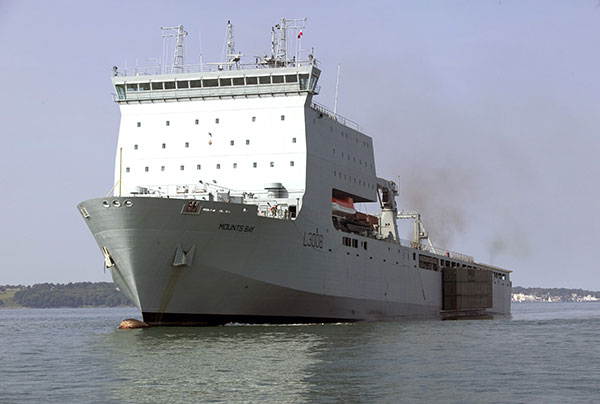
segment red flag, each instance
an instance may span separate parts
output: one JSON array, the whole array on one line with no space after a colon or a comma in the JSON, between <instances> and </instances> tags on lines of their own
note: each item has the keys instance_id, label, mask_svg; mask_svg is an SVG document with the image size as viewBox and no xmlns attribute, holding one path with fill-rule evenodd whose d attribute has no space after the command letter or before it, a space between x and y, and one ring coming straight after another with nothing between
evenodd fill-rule
<instances>
[{"instance_id":1,"label":"red flag","mask_svg":"<svg viewBox=\"0 0 600 404\"><path fill-rule=\"evenodd\" d=\"M301 29L300 32L298 34L297 38L299 39L303 36L303 32Z\"/></svg>"}]
</instances>

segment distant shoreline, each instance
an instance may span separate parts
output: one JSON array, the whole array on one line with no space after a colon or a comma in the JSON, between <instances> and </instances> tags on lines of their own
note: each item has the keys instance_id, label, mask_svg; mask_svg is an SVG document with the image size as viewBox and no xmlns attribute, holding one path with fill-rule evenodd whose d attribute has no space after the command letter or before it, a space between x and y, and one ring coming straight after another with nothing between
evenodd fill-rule
<instances>
[{"instance_id":1,"label":"distant shoreline","mask_svg":"<svg viewBox=\"0 0 600 404\"><path fill-rule=\"evenodd\" d=\"M111 282L78 282L65 284L46 283L30 285L0 285L0 309L19 308L88 308L135 307L118 288ZM600 292L580 289L558 288L543 288L514 286L512 290L512 303L523 303L542 302L546 303L567 302L583 303L600 301Z\"/></svg>"},{"instance_id":2,"label":"distant shoreline","mask_svg":"<svg viewBox=\"0 0 600 404\"><path fill-rule=\"evenodd\" d=\"M579 303L600 301L600 292L580 289L556 288L526 288L517 286L512 288L512 303L542 302L552 303L559 302L575 302Z\"/></svg>"}]
</instances>

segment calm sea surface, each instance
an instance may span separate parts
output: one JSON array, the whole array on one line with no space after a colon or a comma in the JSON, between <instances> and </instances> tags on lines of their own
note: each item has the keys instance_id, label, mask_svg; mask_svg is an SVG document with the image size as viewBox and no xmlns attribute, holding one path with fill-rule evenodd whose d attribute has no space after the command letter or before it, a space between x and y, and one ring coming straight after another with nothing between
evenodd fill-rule
<instances>
[{"instance_id":1,"label":"calm sea surface","mask_svg":"<svg viewBox=\"0 0 600 404\"><path fill-rule=\"evenodd\" d=\"M121 319L140 316L136 309L0 309L0 403L387 403L600 403L600 303L530 303L513 305L512 317L492 320L434 321L287 326L231 326L208 328L158 328L131 330L116 330Z\"/></svg>"}]
</instances>

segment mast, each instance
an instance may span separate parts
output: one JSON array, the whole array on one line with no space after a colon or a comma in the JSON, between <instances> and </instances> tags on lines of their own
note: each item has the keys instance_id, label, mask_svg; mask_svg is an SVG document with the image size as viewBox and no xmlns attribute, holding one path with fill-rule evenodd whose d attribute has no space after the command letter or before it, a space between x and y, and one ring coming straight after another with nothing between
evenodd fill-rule
<instances>
[{"instance_id":1,"label":"mast","mask_svg":"<svg viewBox=\"0 0 600 404\"><path fill-rule=\"evenodd\" d=\"M182 73L184 72L184 39L188 34L184 29L183 24L176 27L160 27L163 32L163 38L167 38L176 37L176 46L175 44L173 63L171 70L171 73L179 72Z\"/></svg>"},{"instance_id":2,"label":"mast","mask_svg":"<svg viewBox=\"0 0 600 404\"><path fill-rule=\"evenodd\" d=\"M282 18L281 20L279 40L279 51L278 58L280 59L284 66L287 64L287 34L286 19Z\"/></svg>"},{"instance_id":3,"label":"mast","mask_svg":"<svg viewBox=\"0 0 600 404\"><path fill-rule=\"evenodd\" d=\"M277 45L275 37L276 37L275 28L276 27L272 27L271 30L272 30L271 35L271 60L275 60Z\"/></svg>"},{"instance_id":4,"label":"mast","mask_svg":"<svg viewBox=\"0 0 600 404\"><path fill-rule=\"evenodd\" d=\"M333 113L334 113L335 116L337 113L338 96L339 86L340 72L341 66L341 62L338 66L337 72L336 87L335 96Z\"/></svg>"},{"instance_id":5,"label":"mast","mask_svg":"<svg viewBox=\"0 0 600 404\"><path fill-rule=\"evenodd\" d=\"M239 63L241 59L242 54L236 53L235 48L235 42L234 37L233 26L228 19L227 26L227 49L226 62L228 66L228 70L232 70L235 63L236 68L239 68Z\"/></svg>"},{"instance_id":6,"label":"mast","mask_svg":"<svg viewBox=\"0 0 600 404\"><path fill-rule=\"evenodd\" d=\"M288 19L282 18L280 24L275 25L272 30L272 57L275 56L275 66L287 66L295 63L296 58L288 59L288 38L287 31L292 30L301 32L304 29L307 18L297 19ZM301 35L299 35L297 40L301 40ZM298 48L296 54L299 50Z\"/></svg>"}]
</instances>

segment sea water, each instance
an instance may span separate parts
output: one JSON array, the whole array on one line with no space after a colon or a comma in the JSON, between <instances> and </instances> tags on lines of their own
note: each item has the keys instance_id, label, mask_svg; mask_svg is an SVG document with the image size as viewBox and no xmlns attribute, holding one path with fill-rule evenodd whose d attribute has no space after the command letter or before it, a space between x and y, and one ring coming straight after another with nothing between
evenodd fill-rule
<instances>
[{"instance_id":1,"label":"sea water","mask_svg":"<svg viewBox=\"0 0 600 404\"><path fill-rule=\"evenodd\" d=\"M136 309L0 309L0 403L437 403L600 403L600 303L513 303L512 316L486 320L382 322L277 326L238 325L202 328L155 328L131 330L117 330L118 322L129 317L141 318Z\"/></svg>"}]
</instances>

